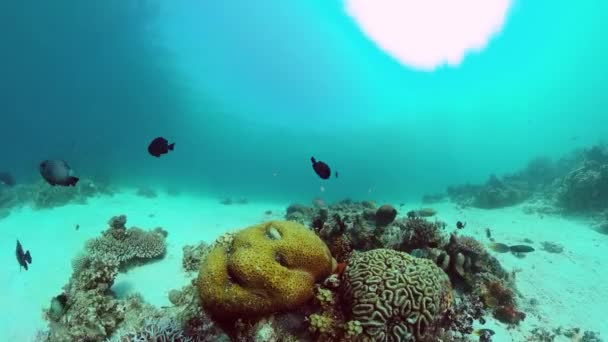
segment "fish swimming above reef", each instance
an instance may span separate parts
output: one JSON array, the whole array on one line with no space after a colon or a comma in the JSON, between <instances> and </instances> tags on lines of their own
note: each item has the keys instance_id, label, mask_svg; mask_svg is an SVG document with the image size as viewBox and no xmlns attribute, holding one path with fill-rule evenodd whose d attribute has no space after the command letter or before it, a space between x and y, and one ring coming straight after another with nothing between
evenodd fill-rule
<instances>
[{"instance_id":1,"label":"fish swimming above reef","mask_svg":"<svg viewBox=\"0 0 608 342\"><path fill-rule=\"evenodd\" d=\"M532 247L527 245L512 245L514 246L510 246L510 251L514 253L527 253L535 251L536 250Z\"/></svg>"},{"instance_id":2,"label":"fish swimming above reef","mask_svg":"<svg viewBox=\"0 0 608 342\"><path fill-rule=\"evenodd\" d=\"M314 157L311 157L311 160L313 168L315 172L319 177L323 179L327 179L330 178L331 173L331 169L330 168L326 163L321 161L317 161Z\"/></svg>"},{"instance_id":3,"label":"fish swimming above reef","mask_svg":"<svg viewBox=\"0 0 608 342\"><path fill-rule=\"evenodd\" d=\"M10 173L6 172L0 172L0 185L4 185L10 187L14 186L16 183L14 178Z\"/></svg>"},{"instance_id":4,"label":"fish swimming above reef","mask_svg":"<svg viewBox=\"0 0 608 342\"><path fill-rule=\"evenodd\" d=\"M159 157L163 154L167 154L169 150L170 151L174 150L175 143L173 143L169 144L167 139L166 139L162 137L157 137L150 143L148 147L148 151L152 156Z\"/></svg>"},{"instance_id":5,"label":"fish swimming above reef","mask_svg":"<svg viewBox=\"0 0 608 342\"><path fill-rule=\"evenodd\" d=\"M510 251L510 247L507 245L503 243L499 243L495 242L491 244L490 243L490 248L496 252L501 253L505 253Z\"/></svg>"},{"instance_id":6,"label":"fish swimming above reef","mask_svg":"<svg viewBox=\"0 0 608 342\"><path fill-rule=\"evenodd\" d=\"M62 160L46 160L40 163L40 174L49 184L53 186L57 185L68 186L75 186L79 180L79 178L72 175L73 171L66 161Z\"/></svg>"},{"instance_id":7,"label":"fish swimming above reef","mask_svg":"<svg viewBox=\"0 0 608 342\"><path fill-rule=\"evenodd\" d=\"M516 245L510 246L506 244L502 243L494 242L489 245L489 247L494 251L500 253L505 253L509 252L516 253L527 253L532 252L535 250L533 247L526 245Z\"/></svg>"},{"instance_id":8,"label":"fish swimming above reef","mask_svg":"<svg viewBox=\"0 0 608 342\"><path fill-rule=\"evenodd\" d=\"M26 272L28 269L28 264L32 264L32 259L29 250L24 253L22 246L19 241L20 240L17 240L16 249L16 257L21 269L21 267L25 268Z\"/></svg>"},{"instance_id":9,"label":"fish swimming above reef","mask_svg":"<svg viewBox=\"0 0 608 342\"><path fill-rule=\"evenodd\" d=\"M460 221L457 221L456 226L458 229L462 229L466 227L466 222L464 223Z\"/></svg>"}]
</instances>

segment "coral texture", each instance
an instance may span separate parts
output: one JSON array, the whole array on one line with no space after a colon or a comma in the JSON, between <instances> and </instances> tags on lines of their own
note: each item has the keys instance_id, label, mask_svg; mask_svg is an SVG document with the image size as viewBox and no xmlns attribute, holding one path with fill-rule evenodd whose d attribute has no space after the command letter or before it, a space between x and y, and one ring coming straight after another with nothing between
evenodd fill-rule
<instances>
[{"instance_id":1,"label":"coral texture","mask_svg":"<svg viewBox=\"0 0 608 342\"><path fill-rule=\"evenodd\" d=\"M198 281L199 291L204 308L219 318L232 318L254 316L297 307L312 298L314 284L331 274L335 263L326 245L314 233L298 223L287 221L273 221L244 229L236 234L231 245L218 244L211 251L201 266Z\"/></svg>"},{"instance_id":2,"label":"coral texture","mask_svg":"<svg viewBox=\"0 0 608 342\"><path fill-rule=\"evenodd\" d=\"M377 249L370 251L353 254L344 272L344 302L351 308L350 319L359 321L363 330L361 337L379 341L433 341L444 315L451 306L452 292L449 280L443 271L429 260L412 257L405 253L387 249Z\"/></svg>"},{"instance_id":3,"label":"coral texture","mask_svg":"<svg viewBox=\"0 0 608 342\"><path fill-rule=\"evenodd\" d=\"M122 265L133 261L154 259L163 256L165 252L165 233L161 229L157 229L150 231L145 231L135 227L128 229L125 228L126 218L123 214L110 220L108 229L104 232L102 237L87 241L86 248L90 255L114 255Z\"/></svg>"}]
</instances>

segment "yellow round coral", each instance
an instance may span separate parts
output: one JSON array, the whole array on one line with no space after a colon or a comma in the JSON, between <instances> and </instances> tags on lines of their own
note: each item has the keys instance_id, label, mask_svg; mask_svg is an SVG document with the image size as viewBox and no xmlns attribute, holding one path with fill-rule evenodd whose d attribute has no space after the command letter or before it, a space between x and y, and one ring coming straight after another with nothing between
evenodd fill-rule
<instances>
[{"instance_id":1,"label":"yellow round coral","mask_svg":"<svg viewBox=\"0 0 608 342\"><path fill-rule=\"evenodd\" d=\"M324 242L310 230L298 223L287 221L273 221L244 229L236 234L232 243L228 246L218 245L209 254L201 266L198 281L199 291L204 308L218 318L233 318L259 315L297 307L312 298L314 283L330 275L336 264Z\"/></svg>"}]
</instances>

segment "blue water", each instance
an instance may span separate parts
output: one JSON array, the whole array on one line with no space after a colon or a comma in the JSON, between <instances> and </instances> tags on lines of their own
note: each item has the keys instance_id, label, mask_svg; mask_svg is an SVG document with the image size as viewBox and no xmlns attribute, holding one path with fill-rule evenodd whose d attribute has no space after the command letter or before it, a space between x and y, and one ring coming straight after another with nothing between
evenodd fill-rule
<instances>
[{"instance_id":1,"label":"blue water","mask_svg":"<svg viewBox=\"0 0 608 342\"><path fill-rule=\"evenodd\" d=\"M482 52L469 54L461 66L440 68L434 72L421 72L403 66L364 36L339 1L292 2L271 0L261 2L176 0L169 3L142 0L93 2L61 0L50 3L3 1L0 8L2 46L0 104L2 119L0 129L3 145L2 167L24 182L37 178L37 162L47 158L66 158L79 175L108 179L117 184L175 184L193 191L215 194L238 193L254 198L307 199L318 195L323 184L330 199L368 197L370 187L375 197L394 200L419 198L423 193L441 191L448 184L483 181L490 173L503 173L522 167L529 159L539 155L557 157L574 148L593 144L606 136L608 53L605 41L607 4L601 1L551 1L517 2L509 13L504 30ZM145 149L150 139L161 135L176 143L176 151L160 159L150 158ZM340 178L322 183L311 170L309 158L314 155L340 172Z\"/></svg>"}]
</instances>

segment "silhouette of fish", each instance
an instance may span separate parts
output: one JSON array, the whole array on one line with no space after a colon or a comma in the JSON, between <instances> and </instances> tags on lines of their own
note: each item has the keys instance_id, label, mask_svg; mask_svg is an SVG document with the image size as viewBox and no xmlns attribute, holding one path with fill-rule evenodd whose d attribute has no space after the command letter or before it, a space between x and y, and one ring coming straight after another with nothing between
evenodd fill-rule
<instances>
[{"instance_id":1,"label":"silhouette of fish","mask_svg":"<svg viewBox=\"0 0 608 342\"><path fill-rule=\"evenodd\" d=\"M311 160L313 168L315 172L319 177L323 179L327 179L329 178L331 174L331 170L329 166L324 162L320 161L316 161L315 157L311 157Z\"/></svg>"},{"instance_id":2,"label":"silhouette of fish","mask_svg":"<svg viewBox=\"0 0 608 342\"><path fill-rule=\"evenodd\" d=\"M535 249L533 247L526 245L514 245L509 247L511 251L511 252L518 253L526 253L533 252Z\"/></svg>"},{"instance_id":3,"label":"silhouette of fish","mask_svg":"<svg viewBox=\"0 0 608 342\"><path fill-rule=\"evenodd\" d=\"M460 221L457 221L456 226L458 229L462 229L466 227L466 222L464 223Z\"/></svg>"},{"instance_id":4,"label":"silhouette of fish","mask_svg":"<svg viewBox=\"0 0 608 342\"><path fill-rule=\"evenodd\" d=\"M148 147L148 151L152 156L159 157L163 154L167 154L169 150L170 151L174 150L175 143L168 144L168 140L162 137L157 137L150 143Z\"/></svg>"},{"instance_id":5,"label":"silhouette of fish","mask_svg":"<svg viewBox=\"0 0 608 342\"><path fill-rule=\"evenodd\" d=\"M29 250L24 253L22 246L19 241L20 240L17 240L16 251L16 257L21 269L21 267L25 268L26 272L28 269L28 264L32 264L32 259Z\"/></svg>"},{"instance_id":6,"label":"silhouette of fish","mask_svg":"<svg viewBox=\"0 0 608 342\"><path fill-rule=\"evenodd\" d=\"M58 185L67 186L75 186L80 178L72 176L73 172L67 162L63 160L45 160L40 164L39 168L41 176L52 186Z\"/></svg>"}]
</instances>

